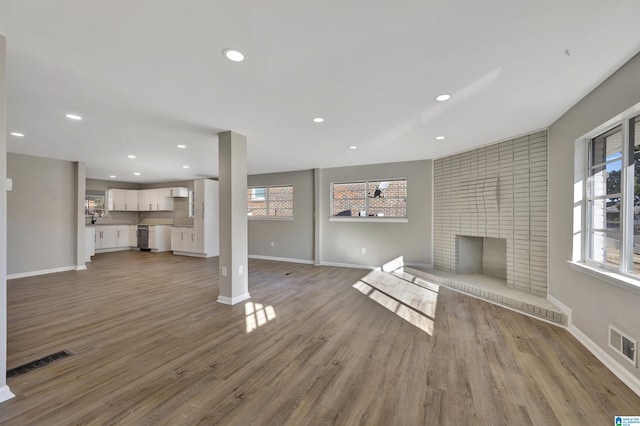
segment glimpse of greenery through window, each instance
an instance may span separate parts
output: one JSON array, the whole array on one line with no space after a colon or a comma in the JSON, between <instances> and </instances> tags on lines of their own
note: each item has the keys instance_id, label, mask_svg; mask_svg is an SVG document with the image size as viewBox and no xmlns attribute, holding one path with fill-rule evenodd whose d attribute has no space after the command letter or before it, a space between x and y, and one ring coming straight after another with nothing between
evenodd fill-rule
<instances>
[{"instance_id":1,"label":"glimpse of greenery through window","mask_svg":"<svg viewBox=\"0 0 640 426\"><path fill-rule=\"evenodd\" d=\"M586 238L586 259L599 265L625 273L640 275L640 117L634 117L589 140L589 154L586 214L587 233ZM624 183L633 181L632 186ZM628 131L623 130L626 124Z\"/></svg>"}]
</instances>

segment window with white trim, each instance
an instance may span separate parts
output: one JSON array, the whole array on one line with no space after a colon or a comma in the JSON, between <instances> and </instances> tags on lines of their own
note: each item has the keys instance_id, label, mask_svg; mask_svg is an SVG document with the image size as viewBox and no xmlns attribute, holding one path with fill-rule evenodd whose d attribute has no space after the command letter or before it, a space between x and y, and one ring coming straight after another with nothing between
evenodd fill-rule
<instances>
[{"instance_id":1,"label":"window with white trim","mask_svg":"<svg viewBox=\"0 0 640 426\"><path fill-rule=\"evenodd\" d=\"M640 116L634 116L612 124L606 131L588 139L588 157L585 216L584 258L586 262L602 268L627 275L640 276Z\"/></svg>"},{"instance_id":2,"label":"window with white trim","mask_svg":"<svg viewBox=\"0 0 640 426\"><path fill-rule=\"evenodd\" d=\"M407 179L390 180L361 181L332 183L332 217L374 217L407 218Z\"/></svg>"},{"instance_id":3,"label":"window with white trim","mask_svg":"<svg viewBox=\"0 0 640 426\"><path fill-rule=\"evenodd\" d=\"M293 185L275 185L273 186L251 187L247 188L247 215L250 217L265 218L293 218Z\"/></svg>"}]
</instances>

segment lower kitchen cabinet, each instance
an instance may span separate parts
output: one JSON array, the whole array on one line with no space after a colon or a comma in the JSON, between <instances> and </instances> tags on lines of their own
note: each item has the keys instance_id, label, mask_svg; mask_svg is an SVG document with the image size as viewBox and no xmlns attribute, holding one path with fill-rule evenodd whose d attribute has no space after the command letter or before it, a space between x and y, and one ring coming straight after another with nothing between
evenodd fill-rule
<instances>
[{"instance_id":1,"label":"lower kitchen cabinet","mask_svg":"<svg viewBox=\"0 0 640 426\"><path fill-rule=\"evenodd\" d=\"M92 249L99 252L121 250L125 250L131 248L131 230L132 226L128 225L98 225L93 227L93 240Z\"/></svg>"},{"instance_id":2,"label":"lower kitchen cabinet","mask_svg":"<svg viewBox=\"0 0 640 426\"><path fill-rule=\"evenodd\" d=\"M96 250L116 248L118 247L118 231L117 226L95 226L95 234L94 238L95 242L95 248Z\"/></svg>"},{"instance_id":3,"label":"lower kitchen cabinet","mask_svg":"<svg viewBox=\"0 0 640 426\"><path fill-rule=\"evenodd\" d=\"M191 227L171 227L171 249L175 254L186 253L195 253L195 248L194 229Z\"/></svg>"},{"instance_id":4,"label":"lower kitchen cabinet","mask_svg":"<svg viewBox=\"0 0 640 426\"><path fill-rule=\"evenodd\" d=\"M91 262L91 256L95 255L95 228L91 226L87 226L85 229L85 262Z\"/></svg>"}]
</instances>

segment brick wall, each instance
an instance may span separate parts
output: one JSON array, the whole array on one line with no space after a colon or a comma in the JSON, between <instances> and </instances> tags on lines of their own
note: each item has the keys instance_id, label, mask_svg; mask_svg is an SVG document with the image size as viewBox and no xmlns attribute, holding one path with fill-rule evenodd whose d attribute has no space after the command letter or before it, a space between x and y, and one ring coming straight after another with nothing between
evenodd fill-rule
<instances>
[{"instance_id":1,"label":"brick wall","mask_svg":"<svg viewBox=\"0 0 640 426\"><path fill-rule=\"evenodd\" d=\"M547 132L543 131L516 139L440 159L434 162L434 265L436 269L452 272L456 271L456 235L498 238L506 239L507 253L506 262L508 287L540 296L547 296Z\"/></svg>"}]
</instances>

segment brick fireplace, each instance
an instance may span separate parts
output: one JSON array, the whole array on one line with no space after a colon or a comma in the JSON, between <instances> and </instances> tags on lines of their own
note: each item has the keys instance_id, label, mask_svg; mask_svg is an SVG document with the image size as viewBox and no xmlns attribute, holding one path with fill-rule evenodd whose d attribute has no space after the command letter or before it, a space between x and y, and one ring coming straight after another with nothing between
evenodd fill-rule
<instances>
[{"instance_id":1,"label":"brick fireplace","mask_svg":"<svg viewBox=\"0 0 640 426\"><path fill-rule=\"evenodd\" d=\"M459 273L479 273L504 279L507 287L544 297L547 293L547 133L545 131L439 159L434 161L434 268L445 271Z\"/></svg>"}]
</instances>

